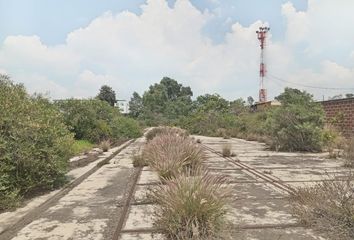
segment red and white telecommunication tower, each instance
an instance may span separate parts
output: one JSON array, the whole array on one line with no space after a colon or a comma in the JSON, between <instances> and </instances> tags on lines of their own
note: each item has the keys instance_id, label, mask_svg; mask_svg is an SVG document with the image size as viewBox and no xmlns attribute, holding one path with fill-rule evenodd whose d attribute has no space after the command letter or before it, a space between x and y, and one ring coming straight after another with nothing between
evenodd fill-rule
<instances>
[{"instance_id":1,"label":"red and white telecommunication tower","mask_svg":"<svg viewBox=\"0 0 354 240\"><path fill-rule=\"evenodd\" d=\"M266 71L267 73L264 57L264 51L266 46L266 42L267 32L271 29L268 27L261 27L260 26L259 31L256 31L258 39L259 39L260 43L261 50L260 61L260 71L259 69L260 77L260 81L259 98L259 102L266 102L267 100L267 92L264 86L264 78L266 75Z\"/></svg>"}]
</instances>

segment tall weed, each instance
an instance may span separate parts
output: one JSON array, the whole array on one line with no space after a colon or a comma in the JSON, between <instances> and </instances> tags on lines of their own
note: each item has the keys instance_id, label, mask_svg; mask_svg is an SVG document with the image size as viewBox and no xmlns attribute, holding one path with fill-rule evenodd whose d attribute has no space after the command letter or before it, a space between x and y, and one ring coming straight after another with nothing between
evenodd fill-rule
<instances>
[{"instance_id":1,"label":"tall weed","mask_svg":"<svg viewBox=\"0 0 354 240\"><path fill-rule=\"evenodd\" d=\"M197 240L222 239L227 222L225 216L227 212L226 205L228 201L229 191L225 187L226 179L221 176L210 175L202 169L195 176L187 173L176 176L176 178L166 181L166 184L160 185L151 192L151 197L158 205L155 214L156 219L155 224L166 235L167 239L180 240L194 239Z\"/></svg>"},{"instance_id":2,"label":"tall weed","mask_svg":"<svg viewBox=\"0 0 354 240\"><path fill-rule=\"evenodd\" d=\"M203 162L206 158L205 154L201 147L191 139L170 132L165 134L161 134L152 139L146 146L144 149L143 154L149 166L156 170L161 178L165 180L170 179L184 172L192 171L197 168L201 166Z\"/></svg>"}]
</instances>

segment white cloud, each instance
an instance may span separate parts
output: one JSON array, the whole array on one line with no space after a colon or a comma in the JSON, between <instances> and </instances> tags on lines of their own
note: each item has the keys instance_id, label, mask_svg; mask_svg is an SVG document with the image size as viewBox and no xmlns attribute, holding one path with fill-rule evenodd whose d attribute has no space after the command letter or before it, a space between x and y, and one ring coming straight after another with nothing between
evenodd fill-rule
<instances>
[{"instance_id":1,"label":"white cloud","mask_svg":"<svg viewBox=\"0 0 354 240\"><path fill-rule=\"evenodd\" d=\"M308 0L308 9L305 11L297 11L290 2L282 5L282 13L285 17L286 21L286 40L282 45L292 52L293 60L284 70L283 75L289 81L304 85L334 88L353 88L354 72L354 65L350 54L354 51L353 41L354 37L354 32L349 30L351 24L354 20L353 14L354 6L354 1ZM313 93L318 99L325 95L326 97L340 93L346 90L330 90L307 88L303 88ZM298 86L300 88L301 85L291 85L294 87Z\"/></svg>"},{"instance_id":2,"label":"white cloud","mask_svg":"<svg viewBox=\"0 0 354 240\"><path fill-rule=\"evenodd\" d=\"M258 87L259 45L255 32L263 23L258 21L246 27L238 23L233 24L223 43L215 44L201 32L213 15L207 11L201 12L187 0L177 0L173 8L169 7L165 0L149 0L142 8L142 15L137 15L128 11L115 14L108 12L96 18L87 26L75 30L68 35L65 44L54 46L45 46L38 36L8 36L0 47L0 65L17 81L24 82L31 91L50 91L53 98L64 97L88 97L96 95L100 86L104 84L112 85L120 98L128 99L133 91L143 92L149 85L158 81L165 75L176 79L186 85L190 85L196 94L219 92L230 99L251 95L256 96ZM348 16L349 10L344 11L346 0L339 3L327 0L309 0L309 9L304 12L297 11L291 3L284 4L281 11L286 20L286 40L282 42L274 42L270 33L267 51L268 69L272 73L298 83L331 86L330 79L337 79L336 86L347 86L353 78L353 69L342 66L335 61L330 61L326 58L319 59L320 65L313 61L313 66L302 63L299 58L305 51L297 46L304 43L308 53L312 55L325 50L331 43L322 39L322 33L327 37L334 35L328 31L324 32L320 19L324 19L329 10L333 10L329 6L331 2L345 12L343 19L328 20L338 23L343 23L354 19ZM284 84L267 79L270 95L277 95ZM348 40L354 34L335 29L344 36L339 38L335 44L353 42ZM354 50L353 45L348 51L348 57ZM339 13L329 13L333 18Z\"/></svg>"},{"instance_id":3,"label":"white cloud","mask_svg":"<svg viewBox=\"0 0 354 240\"><path fill-rule=\"evenodd\" d=\"M113 83L115 79L113 76L96 74L92 72L89 70L84 70L79 76L77 81L75 82L74 91L72 92L73 96L77 98L81 98L89 96L92 96L92 94L97 92L99 88L103 85Z\"/></svg>"},{"instance_id":4,"label":"white cloud","mask_svg":"<svg viewBox=\"0 0 354 240\"><path fill-rule=\"evenodd\" d=\"M287 36L287 40L291 43L295 43L304 42L308 44L307 51L311 54L317 54L328 51L335 47L353 47L354 31L351 31L353 20L354 1L348 0L339 1L325 0L308 0L308 9L305 11L296 11L292 3L288 2L282 6L282 13L285 17L287 21L287 28L286 32Z\"/></svg>"}]
</instances>

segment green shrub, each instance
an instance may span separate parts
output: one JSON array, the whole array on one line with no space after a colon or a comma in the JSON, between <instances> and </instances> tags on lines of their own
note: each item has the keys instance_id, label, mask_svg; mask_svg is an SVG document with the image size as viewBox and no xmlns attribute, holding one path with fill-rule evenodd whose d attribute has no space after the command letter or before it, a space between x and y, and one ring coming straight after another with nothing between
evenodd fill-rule
<instances>
[{"instance_id":1,"label":"green shrub","mask_svg":"<svg viewBox=\"0 0 354 240\"><path fill-rule=\"evenodd\" d=\"M157 171L162 181L163 180L170 179L175 177L181 173L186 172L190 172L197 168L201 166L206 157L202 148L195 143L192 139L169 132L169 133L159 135L154 138L146 145L144 149L143 154L146 160L150 167Z\"/></svg>"},{"instance_id":2,"label":"green shrub","mask_svg":"<svg viewBox=\"0 0 354 240\"><path fill-rule=\"evenodd\" d=\"M137 137L141 135L141 129L135 120L122 116L117 108L111 106L105 101L94 99L85 99L81 100L77 99L69 99L67 100L61 100L56 102L56 104L64 115L65 122L74 134L76 139L82 139L97 143L107 139L114 141L117 140Z\"/></svg>"},{"instance_id":3,"label":"green shrub","mask_svg":"<svg viewBox=\"0 0 354 240\"><path fill-rule=\"evenodd\" d=\"M110 123L110 124L112 131L112 138L115 139L122 139L137 138L141 136L142 134L142 130L137 121L133 119L126 117L120 116L122 117L115 117Z\"/></svg>"},{"instance_id":4,"label":"green shrub","mask_svg":"<svg viewBox=\"0 0 354 240\"><path fill-rule=\"evenodd\" d=\"M66 179L65 175L69 158L72 154L71 149L73 142L72 136L65 125L61 114L48 100L40 96L29 96L22 85L11 82L7 76L0 75L0 109L1 109L0 122L0 210L16 205L18 200L24 196L39 191L51 189L58 187L64 183Z\"/></svg>"},{"instance_id":5,"label":"green shrub","mask_svg":"<svg viewBox=\"0 0 354 240\"><path fill-rule=\"evenodd\" d=\"M227 212L226 206L228 197L228 191L225 187L225 178L220 176L211 175L202 170L197 175L184 174L176 176L176 178L166 181L166 184L157 186L150 194L153 200L158 204L155 214L155 225L162 230L168 239L180 240L195 239L222 239L227 223L225 216Z\"/></svg>"},{"instance_id":6,"label":"green shrub","mask_svg":"<svg viewBox=\"0 0 354 240\"><path fill-rule=\"evenodd\" d=\"M118 109L111 107L107 102L93 99L82 100L76 99L68 99L66 100L60 100L56 102L56 104L64 115L65 123L75 135L75 139L84 139L96 143L108 138L111 134L111 130L108 123L114 118L112 117L119 115Z\"/></svg>"},{"instance_id":7,"label":"green shrub","mask_svg":"<svg viewBox=\"0 0 354 240\"><path fill-rule=\"evenodd\" d=\"M274 147L279 150L292 151L302 151L317 152L322 150L322 132L324 125L324 112L320 104L314 102L311 95L305 92L300 92L302 91L287 88L284 93L277 97L281 100L282 106L277 108L272 111L271 116L268 120L270 134L275 145Z\"/></svg>"}]
</instances>

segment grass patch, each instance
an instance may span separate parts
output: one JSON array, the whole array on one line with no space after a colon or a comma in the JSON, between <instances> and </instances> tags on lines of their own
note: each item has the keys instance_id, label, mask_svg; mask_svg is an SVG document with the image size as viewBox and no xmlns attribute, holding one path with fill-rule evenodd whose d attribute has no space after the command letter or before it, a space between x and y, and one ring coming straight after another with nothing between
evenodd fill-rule
<instances>
[{"instance_id":1,"label":"grass patch","mask_svg":"<svg viewBox=\"0 0 354 240\"><path fill-rule=\"evenodd\" d=\"M344 181L324 181L312 187L304 188L299 188L291 197L291 204L294 215L303 223L316 229L321 232L326 234L331 239L336 239L347 240L354 239L354 175L352 174Z\"/></svg>"},{"instance_id":2,"label":"grass patch","mask_svg":"<svg viewBox=\"0 0 354 240\"><path fill-rule=\"evenodd\" d=\"M86 140L75 140L72 146L73 151L73 155L77 155L88 152L90 150L94 147L94 144Z\"/></svg>"},{"instance_id":3,"label":"grass patch","mask_svg":"<svg viewBox=\"0 0 354 240\"><path fill-rule=\"evenodd\" d=\"M200 239L224 239L222 238L227 222L225 216L227 212L226 204L228 199L229 193L225 186L225 177L212 175L202 170L198 174L193 176L189 174L182 174L171 180L166 181L166 184L157 186L150 194L153 200L159 204L155 213L156 220L155 225L160 228L167 238L175 240Z\"/></svg>"}]
</instances>

